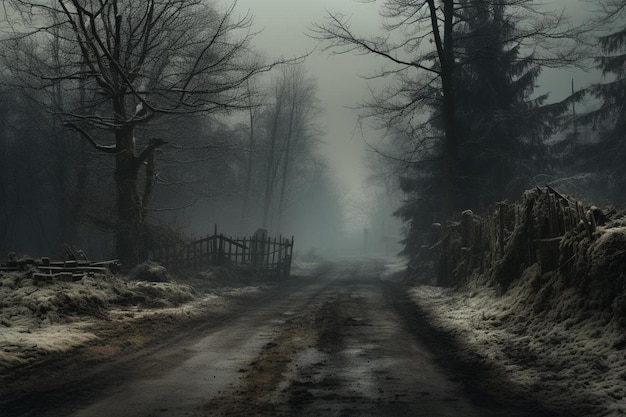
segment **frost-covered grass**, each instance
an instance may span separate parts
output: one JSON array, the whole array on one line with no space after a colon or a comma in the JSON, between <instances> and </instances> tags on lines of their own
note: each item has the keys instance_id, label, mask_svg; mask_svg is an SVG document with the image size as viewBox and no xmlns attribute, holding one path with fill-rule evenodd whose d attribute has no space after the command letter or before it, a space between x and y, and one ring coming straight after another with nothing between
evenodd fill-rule
<instances>
[{"instance_id":1,"label":"frost-covered grass","mask_svg":"<svg viewBox=\"0 0 626 417\"><path fill-rule=\"evenodd\" d=\"M65 352L75 347L97 339L96 335L89 331L90 326L93 322L86 321L78 323L56 324L34 328L24 326L2 327L0 333L0 370L2 370L31 362L43 353L50 353Z\"/></svg>"},{"instance_id":2,"label":"frost-covered grass","mask_svg":"<svg viewBox=\"0 0 626 417\"><path fill-rule=\"evenodd\" d=\"M410 291L411 297L427 312L435 326L454 336L471 361L477 360L511 381L511 390L537 400L565 414L570 411L579 416L626 416L626 213L612 206L603 209L593 206L581 211L582 203L565 203L568 199L552 191L537 188L526 192L521 205L508 207L512 212L499 211L504 221L494 216L491 220L506 229L504 246L498 251L499 241L495 241L494 233L481 234L479 244L468 238L471 230L460 226L449 227L444 238L421 262L445 260L446 270L450 272L442 281L459 288L445 289L419 285ZM576 206L578 225L570 228L560 236L555 236L572 214L572 206ZM564 223L555 222L558 205L563 205ZM542 245L547 239L559 245L548 249ZM425 274L437 275L432 263ZM475 217L473 225L481 224L482 219Z\"/></svg>"},{"instance_id":3,"label":"frost-covered grass","mask_svg":"<svg viewBox=\"0 0 626 417\"><path fill-rule=\"evenodd\" d=\"M243 297L258 293L261 287L253 284L250 274L244 271L218 269L184 277L183 282L172 281L170 275L159 266L148 265L126 276L106 274L87 274L77 281L66 281L51 277L39 278L28 272L0 272L0 371L35 361L50 353L63 353L90 342L106 343L106 337L111 328L123 329L145 320L155 320L157 324L161 317L176 321L182 321L199 317L209 308L213 311L218 311L226 305L225 297ZM107 328L105 335L99 329Z\"/></svg>"},{"instance_id":4,"label":"frost-covered grass","mask_svg":"<svg viewBox=\"0 0 626 417\"><path fill-rule=\"evenodd\" d=\"M97 323L112 320L111 312L116 309L159 309L173 308L195 300L195 290L187 285L170 282L153 282L129 280L123 277L105 274L87 275L76 281L65 281L50 277L46 279L38 278L27 272L0 273L0 370L33 361L42 355L68 351L80 345L98 339L93 330Z\"/></svg>"},{"instance_id":5,"label":"frost-covered grass","mask_svg":"<svg viewBox=\"0 0 626 417\"><path fill-rule=\"evenodd\" d=\"M563 291L557 298L562 305L554 308L538 308L531 287L532 269L523 279L502 296L491 289L484 287L455 290L426 286L415 287L410 292L411 298L426 311L435 326L454 336L473 358L495 368L513 382L551 408L579 410L582 416L621 416L626 414L626 332L615 320L607 320L605 314L581 311L581 295L575 291ZM551 311L561 311L557 318Z\"/></svg>"}]
</instances>

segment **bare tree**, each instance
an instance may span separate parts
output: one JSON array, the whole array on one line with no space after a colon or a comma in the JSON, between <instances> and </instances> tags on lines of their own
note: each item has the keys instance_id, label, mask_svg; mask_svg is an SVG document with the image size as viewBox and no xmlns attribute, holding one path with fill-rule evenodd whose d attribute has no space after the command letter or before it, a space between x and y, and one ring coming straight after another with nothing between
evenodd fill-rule
<instances>
[{"instance_id":1,"label":"bare tree","mask_svg":"<svg viewBox=\"0 0 626 417\"><path fill-rule=\"evenodd\" d=\"M252 36L250 16L235 16L235 3L222 12L200 0L109 0L90 2L76 0L40 1L10 0L5 2L10 14L13 33L3 41L5 63L22 83L32 88L60 88L65 94L84 95L84 100L74 100L75 106L55 109L67 127L74 129L98 151L112 155L115 161L116 200L118 224L116 235L116 253L122 260L131 264L139 258L141 231L146 219L146 209L154 183L155 168L154 161L155 150L167 142L162 138L152 137L147 140L136 137L137 127L151 123L156 117L173 117L184 114L206 113L245 108L247 104L246 80L258 73L272 68L253 59L248 46ZM57 41L59 60L48 60L48 46Z\"/></svg>"},{"instance_id":2,"label":"bare tree","mask_svg":"<svg viewBox=\"0 0 626 417\"><path fill-rule=\"evenodd\" d=\"M299 159L308 154L306 147L311 136L318 133L315 124L316 118L319 114L316 96L317 85L315 80L306 74L303 66L292 66L286 67L283 73L284 81L287 85L288 107L287 126L283 146L283 159L282 174L277 212L279 217L277 229L281 232L282 218L286 205L286 195L288 186ZM304 156L302 151L304 147Z\"/></svg>"},{"instance_id":3,"label":"bare tree","mask_svg":"<svg viewBox=\"0 0 626 417\"><path fill-rule=\"evenodd\" d=\"M285 86L277 81L273 90L274 101L269 111L269 125L267 129L268 135L268 140L267 159L265 173L265 189L263 201L262 228L267 229L269 224L271 205L273 200L275 188L275 184L279 168L279 154L277 150L279 146L280 123L286 100L286 93Z\"/></svg>"},{"instance_id":4,"label":"bare tree","mask_svg":"<svg viewBox=\"0 0 626 417\"><path fill-rule=\"evenodd\" d=\"M290 184L294 184L295 173L299 166L306 165L306 160L311 157L312 147L319 132L316 125L316 120L319 113L316 96L317 85L315 79L307 75L302 65L285 66L272 84L273 101L266 115L267 149L265 175L265 187L262 222L263 228L268 228L273 213L278 216L276 228L280 231L281 223L280 218L284 214L287 204L287 195ZM271 210L274 203L276 210Z\"/></svg>"},{"instance_id":5,"label":"bare tree","mask_svg":"<svg viewBox=\"0 0 626 417\"><path fill-rule=\"evenodd\" d=\"M246 230L248 226L249 207L252 190L252 179L256 141L256 124L257 126L260 110L260 103L255 102L259 100L257 92L258 89L253 87L250 82L250 80L248 80L247 84L249 104L248 113L248 140L247 149L246 172L244 188L243 193L244 193L241 216L240 226L242 230Z\"/></svg>"},{"instance_id":6,"label":"bare tree","mask_svg":"<svg viewBox=\"0 0 626 417\"><path fill-rule=\"evenodd\" d=\"M444 219L456 206L455 196L458 179L458 156L460 140L457 121L456 74L473 57L463 56L456 48L455 30L463 21L464 11L475 7L481 0L449 0L438 2L434 0L385 0L381 10L385 34L378 36L361 36L351 29L349 17L337 13L328 15L326 22L314 25L311 35L323 42L326 48L338 53L364 53L380 57L385 63L383 70L369 77L389 79L387 87L374 94L371 101L360 106L364 116L375 119L381 127L391 130L403 129L402 135L413 141L411 156L423 157L421 150L433 146L433 141L437 142L444 160ZM529 0L506 0L497 2L499 6L506 6L511 12L511 18L519 20L518 30L503 42L522 46L538 65L555 66L576 62L579 57L575 52L574 43L562 43L566 39L570 39L573 33L565 26L563 14L542 11ZM438 108L443 138L439 138L433 126L440 121L434 120L429 110L435 102ZM481 1L487 5L490 0Z\"/></svg>"}]
</instances>

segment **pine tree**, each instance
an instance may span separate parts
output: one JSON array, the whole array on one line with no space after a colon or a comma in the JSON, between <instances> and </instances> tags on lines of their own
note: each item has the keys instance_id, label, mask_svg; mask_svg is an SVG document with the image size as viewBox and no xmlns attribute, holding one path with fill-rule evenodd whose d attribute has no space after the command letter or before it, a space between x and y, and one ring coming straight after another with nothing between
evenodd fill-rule
<instances>
[{"instance_id":1,"label":"pine tree","mask_svg":"<svg viewBox=\"0 0 626 417\"><path fill-rule=\"evenodd\" d=\"M609 199L616 203L622 203L626 202L626 152L626 0L611 0L604 2L604 15L602 21L614 30L598 39L602 55L596 58L596 62L604 77L610 81L597 84L591 87L591 93L601 102L600 106L583 117L583 122L592 123L600 132L598 141L580 145L577 153L584 161L580 167L608 177L610 183L609 194Z\"/></svg>"},{"instance_id":2,"label":"pine tree","mask_svg":"<svg viewBox=\"0 0 626 417\"><path fill-rule=\"evenodd\" d=\"M503 161L499 168L508 170L510 166L501 154L505 150L510 158L514 154L507 142L516 143L524 137L528 145L540 144L542 136L535 133L547 126L535 122L527 137L518 132L508 139L509 131L529 121L536 121L538 112L544 113L544 97L534 101L528 99L539 70L533 63L554 67L574 61L578 56L571 41L572 31L563 28L563 14L547 11L531 0L466 0L426 1L386 0L382 2L383 27L390 35L357 36L351 28L349 18L340 14L329 14L326 25L315 25L314 36L339 53L356 51L381 57L386 65L371 77L390 81L384 88L374 92L372 99L361 106L363 116L374 120L401 144L395 153L396 159L409 165L401 184L407 199L397 213L407 224L405 245L419 248L419 242L408 242L420 236L415 224L428 224L430 219L443 223L468 204L467 199L494 186L480 183L486 178L498 177L502 190L512 174L502 175L496 170L484 173L485 162ZM534 55L524 62L514 45L532 45ZM485 39L472 45L471 38L478 35L480 27ZM495 64L497 78L489 81L490 66ZM493 51L484 50L484 40L490 40ZM503 103L498 101L505 93L514 94ZM518 177L519 163L512 172ZM485 57L479 59L478 53L484 53ZM489 101L482 98L491 93ZM477 69L481 61L484 68ZM502 85L508 87L499 92Z\"/></svg>"},{"instance_id":3,"label":"pine tree","mask_svg":"<svg viewBox=\"0 0 626 417\"><path fill-rule=\"evenodd\" d=\"M456 90L458 131L462 133L459 161L461 165L460 188L466 208L483 209L499 200L517 198L530 181L532 175L543 165L544 141L555 126L556 116L562 111L561 107L545 106L548 94L532 98L541 69L532 56L521 57L520 45L506 40L515 38L516 26L512 17L506 15L505 5L501 1L465 0L461 11L464 18L457 30L457 57L463 64L457 72Z\"/></svg>"},{"instance_id":4,"label":"pine tree","mask_svg":"<svg viewBox=\"0 0 626 417\"><path fill-rule=\"evenodd\" d=\"M457 178L457 211L463 209L482 210L499 200L518 198L522 191L529 185L531 178L544 163L545 148L544 141L556 126L557 117L565 108L560 105L546 105L547 94L532 98L541 69L532 56L523 57L518 43L507 41L516 38L515 18L507 15L507 4L496 0L464 0L459 2L454 38L455 55L457 64L454 72L455 128L459 135ZM421 161L413 165L399 183L407 198L396 214L406 222L403 254L411 256L417 254L432 222L439 221L435 216L440 197L444 148L437 143L435 134L435 143L422 153ZM444 123L440 101L436 99L436 86L432 86L430 109L433 115L430 123L435 132L442 132Z\"/></svg>"}]
</instances>

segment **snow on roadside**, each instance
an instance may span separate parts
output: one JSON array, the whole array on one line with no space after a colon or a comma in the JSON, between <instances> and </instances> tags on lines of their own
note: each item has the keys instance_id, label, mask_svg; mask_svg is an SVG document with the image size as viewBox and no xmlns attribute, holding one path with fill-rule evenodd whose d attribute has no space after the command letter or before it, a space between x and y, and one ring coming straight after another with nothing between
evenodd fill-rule
<instances>
[{"instance_id":1,"label":"snow on roadside","mask_svg":"<svg viewBox=\"0 0 626 417\"><path fill-rule=\"evenodd\" d=\"M167 281L152 282L125 276L106 274L87 274L77 281L60 279L51 277L47 279L34 278L31 272L0 272L0 372L22 365L38 361L46 354L68 352L77 347L107 337L108 331L102 334L102 328L133 326L143 320L173 320L177 322L197 318L209 310L218 312L227 308L227 297L244 297L253 295L261 291L261 286L255 284L245 272L218 270L205 272L188 277L181 277L183 282Z\"/></svg>"},{"instance_id":2,"label":"snow on roadside","mask_svg":"<svg viewBox=\"0 0 626 417\"><path fill-rule=\"evenodd\" d=\"M85 321L80 323L56 324L33 329L22 326L3 328L0 332L0 370L26 364L43 352L63 352L97 339L96 335L88 330L93 321Z\"/></svg>"},{"instance_id":3,"label":"snow on roadside","mask_svg":"<svg viewBox=\"0 0 626 417\"><path fill-rule=\"evenodd\" d=\"M578 409L583 416L621 416L626 414L626 337L620 325L600 314L589 313L579 316L555 318L533 306L534 300L528 298L530 280L522 280L520 284L512 288L504 295L498 295L494 289L482 287L477 290L472 288L450 289L427 286L418 286L411 289L409 295L429 316L434 326L454 336L470 355L486 365L494 367L507 378L549 407L559 410ZM574 291L563 293L560 298L562 303L576 306L581 301Z\"/></svg>"}]
</instances>

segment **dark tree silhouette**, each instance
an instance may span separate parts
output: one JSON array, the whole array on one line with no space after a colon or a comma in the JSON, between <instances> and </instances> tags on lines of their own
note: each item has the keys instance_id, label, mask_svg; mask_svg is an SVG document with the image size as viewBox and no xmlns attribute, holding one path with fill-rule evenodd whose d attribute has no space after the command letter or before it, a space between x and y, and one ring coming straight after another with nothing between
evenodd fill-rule
<instances>
[{"instance_id":1,"label":"dark tree silhouette","mask_svg":"<svg viewBox=\"0 0 626 417\"><path fill-rule=\"evenodd\" d=\"M577 61L580 56L570 38L575 34L561 24L565 21L562 15L542 11L530 1L514 0L497 1L471 0L413 2L388 0L383 7L384 28L394 36L360 37L351 31L348 18L337 14L329 16L327 23L315 26L313 35L337 52L357 51L382 57L387 64L377 76L390 79L388 86L363 105L364 115L378 121L400 145L394 159L407 167L399 185L408 197L397 213L407 222L405 254L416 254L425 230L433 221L446 221L452 212L503 193L521 165L518 161L510 165L516 153L537 150L549 124L547 108L540 109L546 98L530 99L535 81L542 66L560 66ZM566 107L561 103L548 109L556 114ZM527 121L533 121L525 131Z\"/></svg>"},{"instance_id":2,"label":"dark tree silhouette","mask_svg":"<svg viewBox=\"0 0 626 417\"><path fill-rule=\"evenodd\" d=\"M599 131L599 140L592 142L587 141L575 143L574 157L578 162L581 170L598 173L607 179L609 186L609 199L616 203L626 203L626 166L624 162L626 155L626 17L626 0L605 0L598 3L602 6L599 19L594 23L606 33L597 39L602 54L594 60L606 81L592 86L586 91L600 101L598 107L580 117L580 121L591 125Z\"/></svg>"},{"instance_id":3,"label":"dark tree silhouette","mask_svg":"<svg viewBox=\"0 0 626 417\"><path fill-rule=\"evenodd\" d=\"M456 74L457 96L457 121L460 133L459 157L459 170L462 174L459 179L459 200L464 204L464 208L483 210L496 201L518 198L536 174L547 167L547 155L545 142L559 126L560 115L567 110L567 102L547 104L549 93L535 95L535 90L542 67L534 58L533 54L525 53L520 43L507 41L514 38L521 22L506 14L507 8L499 1L489 1L466 0L459 3L465 5L461 11L462 19L455 32L457 55L460 61L465 63Z\"/></svg>"},{"instance_id":4,"label":"dark tree silhouette","mask_svg":"<svg viewBox=\"0 0 626 417\"><path fill-rule=\"evenodd\" d=\"M458 87L460 75L475 57L463 55L462 42L467 42L460 34L467 31L466 20L477 14L476 8L488 9L497 3L506 10L515 10L506 19L518 22L502 41L505 45L517 44L521 50L526 50L536 66L559 66L579 60L574 43L563 41L573 36L572 32L561 26L563 15L542 11L529 0L507 0L495 2L487 0L438 2L433 1L415 2L396 0L387 0L383 7L383 29L393 34L370 37L360 36L351 30L348 17L331 13L325 23L313 26L312 36L322 41L326 47L338 53L355 52L377 55L385 62L384 70L373 76L389 79L388 87L374 94L372 101L363 105L364 116L372 118L408 142L403 148L407 162L440 160L439 169L441 176L438 180L441 198L439 203L444 218L464 205L460 191L461 178L466 177L459 162L460 147L463 139L458 121L459 96ZM437 108L438 114L433 117L432 108Z\"/></svg>"},{"instance_id":5,"label":"dark tree silhouette","mask_svg":"<svg viewBox=\"0 0 626 417\"><path fill-rule=\"evenodd\" d=\"M148 139L136 137L137 127L153 122L158 117L175 117L182 114L210 113L246 107L246 80L258 73L272 68L251 58L249 47L251 20L249 16L235 17L234 3L223 13L199 0L176 0L150 1L111 0L99 2L67 1L32 1L14 0L5 2L12 16L22 19L12 19L14 33L4 40L6 64L26 87L42 89L59 88L67 94L74 93L75 99L60 109L53 109L63 120L66 126L75 130L97 150L111 155L115 161L116 204L117 208L116 253L127 265L136 262L140 255L142 230L146 220L146 210L154 184L155 164L154 160L155 150L166 143L162 138L154 137ZM58 48L55 59L49 59L51 47Z\"/></svg>"}]
</instances>

